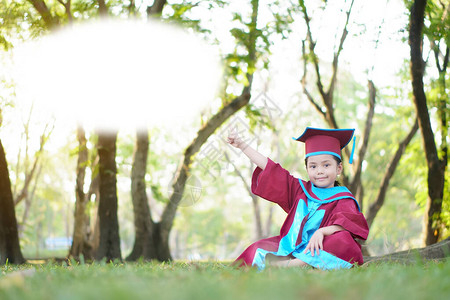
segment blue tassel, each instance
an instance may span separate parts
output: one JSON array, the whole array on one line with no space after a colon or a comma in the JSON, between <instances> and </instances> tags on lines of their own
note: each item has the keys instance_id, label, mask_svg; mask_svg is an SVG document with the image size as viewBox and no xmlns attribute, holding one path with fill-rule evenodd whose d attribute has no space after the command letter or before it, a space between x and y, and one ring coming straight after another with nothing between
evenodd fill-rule
<instances>
[{"instance_id":1,"label":"blue tassel","mask_svg":"<svg viewBox=\"0 0 450 300\"><path fill-rule=\"evenodd\" d=\"M350 154L349 164L352 164L353 162L353 158L355 149L356 135L353 139L353 143L351 155Z\"/></svg>"}]
</instances>

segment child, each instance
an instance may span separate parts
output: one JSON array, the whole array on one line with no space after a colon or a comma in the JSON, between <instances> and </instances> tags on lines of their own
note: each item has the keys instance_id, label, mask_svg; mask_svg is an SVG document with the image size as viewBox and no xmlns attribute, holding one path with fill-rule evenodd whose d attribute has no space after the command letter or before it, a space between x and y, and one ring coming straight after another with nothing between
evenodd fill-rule
<instances>
[{"instance_id":1,"label":"child","mask_svg":"<svg viewBox=\"0 0 450 300\"><path fill-rule=\"evenodd\" d=\"M231 131L228 137L228 143L239 149L257 165L252 177L252 192L257 195L276 203L288 214L280 231L280 235L260 240L249 246L234 262L240 266L255 266L260 270L265 268L266 263L285 266L310 266L324 270L343 268L350 268L355 264L361 265L363 261L361 246L356 242L355 238L366 240L369 232L367 223L354 196L346 187L337 185L336 178L342 173L341 151L349 142L352 138L355 129L339 129L333 130L312 128L308 127L305 131L297 140L305 143L305 163L310 181L307 182L294 177L287 171L245 143L238 135L236 131Z\"/></svg>"}]
</instances>

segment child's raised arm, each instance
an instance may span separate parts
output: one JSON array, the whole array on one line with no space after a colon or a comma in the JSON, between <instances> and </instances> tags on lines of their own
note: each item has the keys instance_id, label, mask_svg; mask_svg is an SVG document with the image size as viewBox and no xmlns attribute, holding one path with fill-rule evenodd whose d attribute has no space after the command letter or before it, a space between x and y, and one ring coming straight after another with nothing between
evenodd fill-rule
<instances>
[{"instance_id":1,"label":"child's raised arm","mask_svg":"<svg viewBox=\"0 0 450 300\"><path fill-rule=\"evenodd\" d=\"M267 157L266 157L250 146L242 140L239 136L236 128L232 129L234 130L230 130L229 135L227 139L227 142L233 146L239 149L254 163L260 168L264 170L266 166L268 161Z\"/></svg>"}]
</instances>

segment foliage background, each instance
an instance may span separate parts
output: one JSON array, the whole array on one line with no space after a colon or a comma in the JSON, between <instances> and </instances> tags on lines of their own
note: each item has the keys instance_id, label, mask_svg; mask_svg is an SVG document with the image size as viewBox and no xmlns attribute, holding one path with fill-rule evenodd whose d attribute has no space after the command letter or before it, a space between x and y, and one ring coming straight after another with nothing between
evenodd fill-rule
<instances>
[{"instance_id":1,"label":"foliage background","mask_svg":"<svg viewBox=\"0 0 450 300\"><path fill-rule=\"evenodd\" d=\"M221 140L224 130L236 119L247 125L248 137L253 140L253 145L296 175L305 178L302 147L292 142L291 137L299 135L305 126L326 126L302 94L300 81L302 65L300 43L305 30L298 12L294 8L283 18L286 2L261 3L261 14L266 16L266 23L276 22L269 14L279 9L281 35L271 35L266 31L267 40L259 46L264 56L263 63L255 67L254 106L238 114L208 141L229 153L232 163L220 156L214 168L206 171L198 158L193 170L201 189L201 197L179 209L171 239L171 248L175 259L196 260L200 259L227 260L234 258L255 239L254 221L250 198L243 184L234 172L235 165L250 181L251 167L244 156L231 152ZM402 1L386 1L382 14L369 17L368 13L379 1L357 1L350 29L351 34L344 48L335 101L339 124L343 127L355 127L362 133L367 99L366 78L374 79L378 89L376 113L363 178L365 197L360 200L366 209L375 196L387 164L398 142L407 132L414 119L407 62L408 46L406 41L407 11ZM48 122L39 118L39 114L22 107L15 97L13 80L6 71L1 73L2 140L5 145L14 191L18 191L23 184L26 171L34 155L39 155L40 163L39 175L33 183L34 193L28 216L24 219L25 205L21 203L15 207L21 230L21 246L26 257L65 255L67 249L49 250L44 241L50 237L71 237L75 196L74 189L77 146L74 128L65 128L63 120L55 120L54 128L42 153L38 153L40 136ZM373 224L367 244L372 254L376 255L421 246L422 221L426 196L426 166L420 138L416 136L405 153L390 186L386 202ZM221 50L230 78L226 90L229 98L245 82L240 63L239 32L244 30L236 21L244 19L247 7L223 1L211 1L210 6L197 3L188 10L185 2L173 1L164 14L192 28ZM153 214L157 221L169 189L169 182L175 171L182 152L202 120L196 118L189 127L175 133L168 124L150 129L150 148L147 183ZM134 237L132 206L130 198L130 174L134 141L134 132L120 131L117 158L118 172L120 234L124 256L131 250ZM30 13L29 2L1 0L10 11L1 10L2 25L0 33L5 50L1 53L4 69L8 70L8 60L15 42L41 36L43 29L38 16ZM331 13L344 10L348 2L343 1L327 2L325 13L319 8L325 4L317 0L313 15L317 31L323 33L317 45L319 54L324 62L323 70L330 75L326 62L332 61L331 53L337 34L336 27L342 26L342 16L333 21L327 18ZM98 9L93 1L73 1L73 14L80 19L90 19ZM261 94L269 98L279 108L269 120L260 114L265 112L258 105L256 96ZM279 207L274 207L269 235L276 235L285 216ZM125 17L127 13L120 1L109 1L108 5L115 15ZM426 78L428 90L431 94L436 76L431 69ZM267 220L272 204L260 202L263 220ZM212 114L224 101L216 98L204 114ZM444 211L449 224L448 179ZM91 136L87 147L94 148L96 136ZM94 213L94 203L88 208Z\"/></svg>"}]
</instances>

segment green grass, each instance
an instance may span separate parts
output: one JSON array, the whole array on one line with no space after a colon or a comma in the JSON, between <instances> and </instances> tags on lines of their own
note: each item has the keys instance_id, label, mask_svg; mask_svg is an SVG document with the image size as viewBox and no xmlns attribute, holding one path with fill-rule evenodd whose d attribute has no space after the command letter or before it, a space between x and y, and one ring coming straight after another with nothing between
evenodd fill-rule
<instances>
[{"instance_id":1,"label":"green grass","mask_svg":"<svg viewBox=\"0 0 450 300\"><path fill-rule=\"evenodd\" d=\"M201 263L180 263L160 264L154 263L82 264L72 265L49 263L39 265L3 266L0 278L0 299L34 299L62 299L66 300L77 299L87 300L92 299L177 299L210 299L214 300L227 299L393 299L448 299L450 292L450 261L446 262L406 265L387 263L371 265L348 270L322 271L310 269L292 269L270 268L260 272L253 270L237 270L225 264L215 262Z\"/></svg>"}]
</instances>

